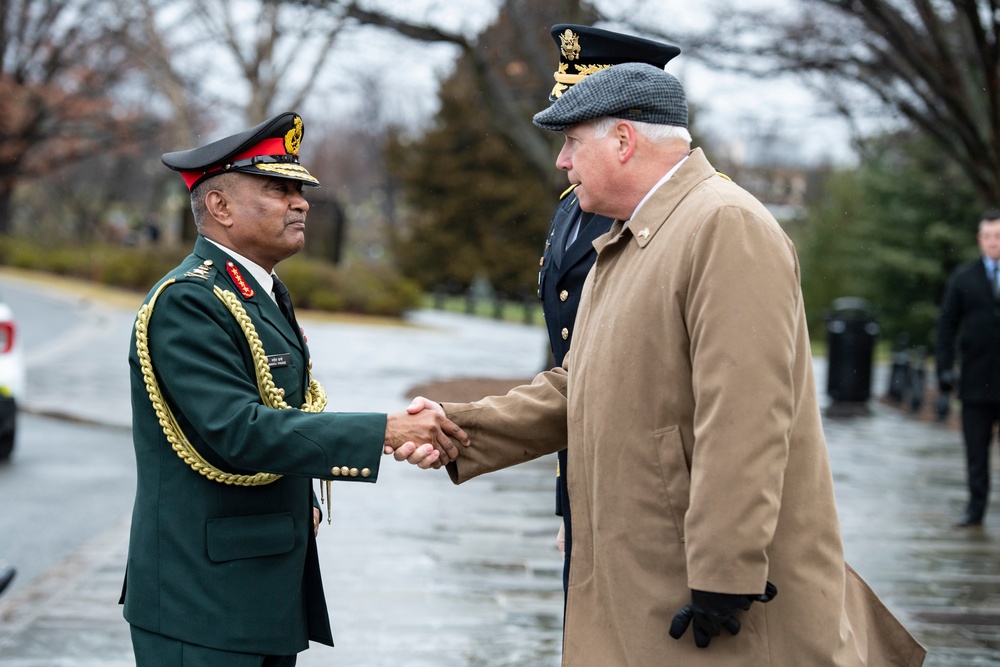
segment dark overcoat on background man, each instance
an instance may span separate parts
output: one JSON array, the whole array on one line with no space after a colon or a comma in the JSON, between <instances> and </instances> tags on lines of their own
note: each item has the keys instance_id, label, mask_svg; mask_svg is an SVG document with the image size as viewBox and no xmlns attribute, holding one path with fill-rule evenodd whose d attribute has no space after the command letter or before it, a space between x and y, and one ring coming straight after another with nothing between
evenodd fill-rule
<instances>
[{"instance_id":1,"label":"dark overcoat on background man","mask_svg":"<svg viewBox=\"0 0 1000 667\"><path fill-rule=\"evenodd\" d=\"M936 343L936 364L939 369L951 369L954 365L957 351L961 352L958 398L963 402L1000 404L1000 299L995 292L982 259L978 258L959 267L950 279L941 304Z\"/></svg>"}]
</instances>

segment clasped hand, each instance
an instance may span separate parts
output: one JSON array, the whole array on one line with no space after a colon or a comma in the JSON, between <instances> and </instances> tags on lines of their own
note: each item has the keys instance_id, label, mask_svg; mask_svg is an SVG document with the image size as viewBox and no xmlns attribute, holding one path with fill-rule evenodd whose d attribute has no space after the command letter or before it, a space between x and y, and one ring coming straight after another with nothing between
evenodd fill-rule
<instances>
[{"instance_id":1,"label":"clasped hand","mask_svg":"<svg viewBox=\"0 0 1000 667\"><path fill-rule=\"evenodd\" d=\"M693 625L693 633L696 646L700 648L707 648L713 636L718 636L723 627L731 634L735 635L742 629L739 621L735 616L736 611L747 611L753 602L768 603L777 595L777 588L768 580L764 593L759 595L727 594L695 590L691 589L691 602L683 607L675 616L669 629L670 636L675 639L680 639L689 627Z\"/></svg>"},{"instance_id":2,"label":"clasped hand","mask_svg":"<svg viewBox=\"0 0 1000 667\"><path fill-rule=\"evenodd\" d=\"M455 460L459 454L459 450L451 439L457 440L461 445L466 446L470 444L467 434L458 426L448 419L442 407L429 399L419 397L414 399L404 412L389 414L387 418L384 451L385 455L392 454L397 461L406 461L423 469L440 467Z\"/></svg>"}]
</instances>

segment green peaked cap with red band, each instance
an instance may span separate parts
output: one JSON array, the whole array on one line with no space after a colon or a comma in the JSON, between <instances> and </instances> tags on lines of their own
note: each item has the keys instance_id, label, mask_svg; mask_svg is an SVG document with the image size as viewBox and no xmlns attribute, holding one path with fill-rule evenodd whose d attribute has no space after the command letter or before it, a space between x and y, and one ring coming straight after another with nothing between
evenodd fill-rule
<instances>
[{"instance_id":1,"label":"green peaked cap with red band","mask_svg":"<svg viewBox=\"0 0 1000 667\"><path fill-rule=\"evenodd\" d=\"M285 112L244 131L221 139L201 147L162 154L161 160L169 168L179 172L190 190L208 178L226 173L237 172L296 180L311 186L320 186L319 182L299 162L298 155L304 132L302 117L293 112Z\"/></svg>"}]
</instances>

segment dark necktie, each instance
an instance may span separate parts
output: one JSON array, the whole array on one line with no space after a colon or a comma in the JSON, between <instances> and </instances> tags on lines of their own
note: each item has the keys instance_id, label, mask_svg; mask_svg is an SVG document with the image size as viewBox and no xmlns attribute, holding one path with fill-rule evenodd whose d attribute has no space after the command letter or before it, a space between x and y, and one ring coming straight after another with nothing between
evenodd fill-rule
<instances>
[{"instance_id":1,"label":"dark necktie","mask_svg":"<svg viewBox=\"0 0 1000 667\"><path fill-rule=\"evenodd\" d=\"M579 235L580 230L582 226L582 211L578 210L567 232L564 250L568 250Z\"/></svg>"},{"instance_id":2,"label":"dark necktie","mask_svg":"<svg viewBox=\"0 0 1000 667\"><path fill-rule=\"evenodd\" d=\"M273 291L278 306L284 316L295 331L299 331L288 289L285 286L276 275L272 274L273 283Z\"/></svg>"}]
</instances>

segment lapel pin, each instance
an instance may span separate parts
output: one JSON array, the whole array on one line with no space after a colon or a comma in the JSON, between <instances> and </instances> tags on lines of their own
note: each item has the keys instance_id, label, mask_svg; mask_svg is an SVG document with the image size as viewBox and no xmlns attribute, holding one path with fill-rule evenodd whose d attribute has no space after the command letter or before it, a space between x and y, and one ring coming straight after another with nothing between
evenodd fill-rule
<instances>
[{"instance_id":1,"label":"lapel pin","mask_svg":"<svg viewBox=\"0 0 1000 667\"><path fill-rule=\"evenodd\" d=\"M650 233L648 228L644 228L639 232L638 236L644 240L648 238Z\"/></svg>"}]
</instances>

